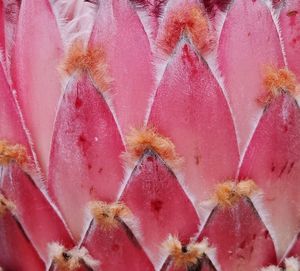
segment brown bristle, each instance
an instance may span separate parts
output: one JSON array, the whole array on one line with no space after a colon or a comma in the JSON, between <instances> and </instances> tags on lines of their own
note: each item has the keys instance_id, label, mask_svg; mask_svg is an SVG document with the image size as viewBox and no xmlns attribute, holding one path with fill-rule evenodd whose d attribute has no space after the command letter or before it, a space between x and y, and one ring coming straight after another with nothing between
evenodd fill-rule
<instances>
[{"instance_id":1,"label":"brown bristle","mask_svg":"<svg viewBox=\"0 0 300 271\"><path fill-rule=\"evenodd\" d=\"M101 201L94 201L89 204L90 210L91 213L96 222L101 228L103 230L110 230L115 228L119 226L120 224L120 220L118 219L123 219L132 215L130 210L123 203L117 202L109 204Z\"/></svg>"},{"instance_id":2,"label":"brown bristle","mask_svg":"<svg viewBox=\"0 0 300 271\"><path fill-rule=\"evenodd\" d=\"M0 165L7 165L11 162L15 162L22 166L28 163L28 158L25 147L19 144L12 145L8 143L8 142L4 140L0 140Z\"/></svg>"},{"instance_id":3,"label":"brown bristle","mask_svg":"<svg viewBox=\"0 0 300 271\"><path fill-rule=\"evenodd\" d=\"M152 150L161 156L163 160L165 160L169 165L173 167L179 167L182 163L182 158L179 157L175 150L175 146L172 141L168 138L161 135L153 128L149 128L136 129L132 129L126 138L127 152L123 156L126 162L133 163L137 161L144 153L147 150Z\"/></svg>"},{"instance_id":4,"label":"brown bristle","mask_svg":"<svg viewBox=\"0 0 300 271\"><path fill-rule=\"evenodd\" d=\"M186 4L181 6L176 10L170 11L165 26L164 33L158 42L159 45L166 54L171 54L174 48L178 42L182 34L188 35L199 52L203 54L209 51L213 48L214 43L214 39L210 29L209 20L204 11L197 5L192 5Z\"/></svg>"},{"instance_id":5,"label":"brown bristle","mask_svg":"<svg viewBox=\"0 0 300 271\"><path fill-rule=\"evenodd\" d=\"M264 106L269 104L273 99L283 92L286 92L293 96L296 96L300 91L300 87L297 81L295 74L293 73L289 70L287 68L277 69L273 67L267 67L265 71L264 78L264 85L266 92L265 94L258 98L258 102Z\"/></svg>"},{"instance_id":6,"label":"brown bristle","mask_svg":"<svg viewBox=\"0 0 300 271\"><path fill-rule=\"evenodd\" d=\"M246 180L242 181L238 182L240 183L236 183L232 181L227 181L223 183L217 185L217 186L214 197L219 206L224 207L222 208L230 207L237 203L241 198L245 197L249 197L255 192L258 190L256 185L253 180Z\"/></svg>"},{"instance_id":7,"label":"brown bristle","mask_svg":"<svg viewBox=\"0 0 300 271\"><path fill-rule=\"evenodd\" d=\"M5 215L7 211L12 212L14 209L15 211L15 206L12 202L7 199L1 194L0 195L0 218Z\"/></svg>"},{"instance_id":8,"label":"brown bristle","mask_svg":"<svg viewBox=\"0 0 300 271\"><path fill-rule=\"evenodd\" d=\"M88 253L88 252L84 247L80 248L76 247L70 250L68 250L63 246L57 243L53 243L49 245L49 256L51 260L53 265L59 268L59 270L64 271L71 271L76 270L81 267L82 267L82 263L83 264L90 267L96 267L99 263L93 259L91 257Z\"/></svg>"},{"instance_id":9,"label":"brown bristle","mask_svg":"<svg viewBox=\"0 0 300 271\"><path fill-rule=\"evenodd\" d=\"M103 48L100 46L96 48L89 48L86 51L82 42L77 41L70 46L68 53L63 62L60 68L65 74L70 75L76 71L89 71L94 81L101 91L105 91L110 88L111 80L108 75L107 71L107 67L105 59L105 54Z\"/></svg>"},{"instance_id":10,"label":"brown bristle","mask_svg":"<svg viewBox=\"0 0 300 271\"><path fill-rule=\"evenodd\" d=\"M179 240L175 237L170 235L167 240L163 243L163 247L165 248L171 257L172 258L172 262L175 268L188 268L196 264L201 257L205 254L209 247L209 245L207 239L204 239L202 242L198 243L191 243L186 246L183 246Z\"/></svg>"}]
</instances>

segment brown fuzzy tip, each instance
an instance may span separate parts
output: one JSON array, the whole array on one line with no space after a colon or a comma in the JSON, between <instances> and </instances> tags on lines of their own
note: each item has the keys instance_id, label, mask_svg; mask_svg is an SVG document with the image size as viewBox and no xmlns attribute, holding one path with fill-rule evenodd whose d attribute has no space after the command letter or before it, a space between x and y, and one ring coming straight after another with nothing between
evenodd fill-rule
<instances>
[{"instance_id":1,"label":"brown fuzzy tip","mask_svg":"<svg viewBox=\"0 0 300 271\"><path fill-rule=\"evenodd\" d=\"M12 212L16 208L14 204L3 196L4 195L0 194L0 217L3 217L6 213L7 211Z\"/></svg>"},{"instance_id":2,"label":"brown fuzzy tip","mask_svg":"<svg viewBox=\"0 0 300 271\"><path fill-rule=\"evenodd\" d=\"M72 271L84 266L87 266L92 268L98 266L98 261L94 260L88 253L88 252L85 247L79 248L76 247L70 250L68 250L63 246L57 243L51 243L49 246L49 256L54 266L58 267L59 270L64 271Z\"/></svg>"},{"instance_id":3,"label":"brown fuzzy tip","mask_svg":"<svg viewBox=\"0 0 300 271\"><path fill-rule=\"evenodd\" d=\"M90 210L91 213L96 222L101 228L101 229L106 231L109 230L117 228L120 224L120 220L123 220L124 218L132 216L132 214L128 207L123 204L124 203L117 202L109 204L101 201L94 201L89 204Z\"/></svg>"},{"instance_id":4,"label":"brown fuzzy tip","mask_svg":"<svg viewBox=\"0 0 300 271\"><path fill-rule=\"evenodd\" d=\"M86 50L82 42L77 41L70 46L68 53L60 67L60 70L65 74L70 75L76 71L84 72L89 71L95 83L101 90L103 92L110 88L111 80L108 75L106 62L105 59L105 54L103 48L100 46L96 48L90 48Z\"/></svg>"},{"instance_id":5,"label":"brown fuzzy tip","mask_svg":"<svg viewBox=\"0 0 300 271\"><path fill-rule=\"evenodd\" d=\"M22 166L28 163L28 157L26 152L26 148L22 145L18 144L12 145L8 143L8 142L4 140L0 140L0 165L7 165L12 162L15 162Z\"/></svg>"},{"instance_id":6,"label":"brown fuzzy tip","mask_svg":"<svg viewBox=\"0 0 300 271\"><path fill-rule=\"evenodd\" d=\"M265 71L264 77L264 81L263 81L266 93L257 99L259 103L264 106L268 105L273 99L283 92L289 93L290 95L295 96L300 93L300 86L296 78L295 74L286 68L278 69L271 67L267 67Z\"/></svg>"},{"instance_id":7,"label":"brown fuzzy tip","mask_svg":"<svg viewBox=\"0 0 300 271\"><path fill-rule=\"evenodd\" d=\"M179 240L175 237L170 235L167 240L163 243L163 247L167 250L170 256L171 256L172 262L175 268L186 268L186 269L192 266L193 265L197 264L198 260L206 253L209 248L208 240L206 239L198 243L191 243L186 246L183 246Z\"/></svg>"},{"instance_id":8,"label":"brown fuzzy tip","mask_svg":"<svg viewBox=\"0 0 300 271\"><path fill-rule=\"evenodd\" d=\"M249 197L259 190L253 180L245 180L243 181L238 182L240 183L236 183L232 181L227 181L223 183L217 185L217 186L214 197L219 206L223 207L224 208L231 207L238 202L241 198L245 197Z\"/></svg>"},{"instance_id":9,"label":"brown fuzzy tip","mask_svg":"<svg viewBox=\"0 0 300 271\"><path fill-rule=\"evenodd\" d=\"M174 49L180 38L184 33L190 38L197 49L201 54L207 53L212 50L215 43L215 38L214 38L210 28L209 19L205 14L205 12L197 5L192 5L186 4L181 6L177 9L170 12L166 20L164 31L162 38L159 39L158 43L161 48L166 54L170 55Z\"/></svg>"},{"instance_id":10,"label":"brown fuzzy tip","mask_svg":"<svg viewBox=\"0 0 300 271\"><path fill-rule=\"evenodd\" d=\"M170 166L174 167L178 167L183 163L182 158L179 157L175 150L175 146L172 141L168 138L161 135L153 128L146 128L139 129L132 129L126 138L127 152L123 154L124 160L130 164L134 164L144 153L147 150L152 150L161 156L162 159L167 162Z\"/></svg>"}]
</instances>

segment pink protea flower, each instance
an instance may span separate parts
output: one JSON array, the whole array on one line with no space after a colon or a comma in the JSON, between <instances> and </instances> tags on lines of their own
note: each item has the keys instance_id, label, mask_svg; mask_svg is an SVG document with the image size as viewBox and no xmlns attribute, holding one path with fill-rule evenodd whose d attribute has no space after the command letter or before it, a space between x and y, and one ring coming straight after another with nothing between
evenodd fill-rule
<instances>
[{"instance_id":1,"label":"pink protea flower","mask_svg":"<svg viewBox=\"0 0 300 271\"><path fill-rule=\"evenodd\" d=\"M300 243L298 235L300 231L300 112L298 104L300 69L299 55L300 51L300 2L296 0L277 1L261 0L204 1L196 0L38 0L2 0L0 4L0 100L0 270L9 271L69 270L194 271L279 271L299 271Z\"/></svg>"}]
</instances>

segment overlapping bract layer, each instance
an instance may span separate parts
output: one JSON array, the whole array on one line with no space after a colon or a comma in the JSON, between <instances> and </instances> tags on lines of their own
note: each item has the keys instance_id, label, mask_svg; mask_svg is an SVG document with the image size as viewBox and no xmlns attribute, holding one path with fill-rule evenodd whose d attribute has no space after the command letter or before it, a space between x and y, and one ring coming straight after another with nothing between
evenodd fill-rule
<instances>
[{"instance_id":1,"label":"overlapping bract layer","mask_svg":"<svg viewBox=\"0 0 300 271\"><path fill-rule=\"evenodd\" d=\"M131 1L125 0L85 1L98 11L92 32L81 36L91 36L89 41L81 41L79 32L77 44L83 44L79 55L72 59L73 46L64 49L50 3L46 0L41 0L37 6L34 0L22 0L21 5L15 5L17 19L10 21L5 17L0 17L0 45L3 50L0 72L0 95L3 105L0 109L0 139L12 146L23 144L28 159L23 163L0 148L0 156L7 158L1 167L0 192L0 266L5 270L159 270L229 270L254 271L265 267L286 269L291 260L281 263L282 256L299 257L299 201L300 112L295 97L298 87L291 77L284 82L293 82L293 92L279 79L293 72L299 80L299 64L293 57L298 53L299 7L297 1L287 1L287 6L275 5L278 10L272 10L262 1L212 1ZM64 58L77 60L64 78L67 87L60 92L58 65ZM275 76L269 76L270 85L275 89L265 105L257 102L266 93L265 72L270 66ZM0 7L4 13L14 1L5 0ZM135 128L133 137L125 138L131 127ZM75 16L69 8L67 20L73 20ZM213 65L215 59L221 73Z\"/></svg>"}]
</instances>

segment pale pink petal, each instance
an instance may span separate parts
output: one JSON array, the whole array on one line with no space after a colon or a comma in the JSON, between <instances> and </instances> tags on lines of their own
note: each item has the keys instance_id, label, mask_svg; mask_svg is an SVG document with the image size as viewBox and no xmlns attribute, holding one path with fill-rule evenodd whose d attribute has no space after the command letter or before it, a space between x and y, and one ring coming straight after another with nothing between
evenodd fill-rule
<instances>
[{"instance_id":1,"label":"pale pink petal","mask_svg":"<svg viewBox=\"0 0 300 271\"><path fill-rule=\"evenodd\" d=\"M147 151L136 166L130 178L120 199L124 202L139 220L139 227L142 234L140 242L149 254L153 262L158 262L163 242L167 239L169 234L175 235L183 242L188 243L190 238L197 233L200 222L196 212L191 202L187 196L173 173L157 154L151 151Z\"/></svg>"},{"instance_id":2,"label":"pale pink petal","mask_svg":"<svg viewBox=\"0 0 300 271\"><path fill-rule=\"evenodd\" d=\"M234 178L236 172L239 159L236 137L231 114L221 89L205 62L194 52L188 44L178 46L176 55L169 62L155 97L154 103L152 107L149 120L149 124L157 128L159 132L165 136L170 137L175 145L177 151L184 159L183 171L188 189L196 196L198 200L204 200L209 199L216 183L227 178Z\"/></svg>"},{"instance_id":3,"label":"pale pink petal","mask_svg":"<svg viewBox=\"0 0 300 271\"><path fill-rule=\"evenodd\" d=\"M299 217L300 203L300 190L298 188L300 184L300 111L296 102L292 97L283 94L276 99L266 110L259 123L243 161L240 172L240 178L252 178L263 191L266 208L270 215L269 219L275 230L277 243L276 243L279 256L285 251L293 238L297 234L300 229L300 221Z\"/></svg>"},{"instance_id":4,"label":"pale pink petal","mask_svg":"<svg viewBox=\"0 0 300 271\"><path fill-rule=\"evenodd\" d=\"M300 51L300 2L297 0L288 0L285 5L280 14L279 21L279 26L280 26L286 54L288 65L291 70L296 74L300 81L300 63L299 59Z\"/></svg>"},{"instance_id":5,"label":"pale pink petal","mask_svg":"<svg viewBox=\"0 0 300 271\"><path fill-rule=\"evenodd\" d=\"M26 233L42 258L46 262L48 259L48 244L52 242L58 242L68 247L72 247L74 245L64 225L53 208L30 177L25 173L16 165L11 165L3 171L0 186L6 197L16 205L16 216L22 225Z\"/></svg>"},{"instance_id":6,"label":"pale pink petal","mask_svg":"<svg viewBox=\"0 0 300 271\"><path fill-rule=\"evenodd\" d=\"M98 199L106 201L110 201L115 200L122 180L123 170L119 156L125 150L113 116L107 104L102 95L94 86L88 75L79 76L74 76L68 84L60 106L55 124L50 161L48 186L50 194L57 203L70 228L76 239L80 237L84 220L84 213L87 202L93 199Z\"/></svg>"},{"instance_id":7,"label":"pale pink petal","mask_svg":"<svg viewBox=\"0 0 300 271\"><path fill-rule=\"evenodd\" d=\"M224 78L225 86L236 125L239 143L240 153L243 154L251 137L251 135L261 115L264 108L258 104L257 99L264 93L263 78L265 68L270 65L280 68L284 65L278 34L277 32L269 10L263 1L237 0L233 2L226 18L221 34L218 52L218 60L221 72Z\"/></svg>"},{"instance_id":8,"label":"pale pink petal","mask_svg":"<svg viewBox=\"0 0 300 271\"><path fill-rule=\"evenodd\" d=\"M127 132L129 127L134 127L141 126L145 117L148 101L153 89L154 83L152 60L149 41L141 23L137 15L130 4L127 0L123 1L108 0L100 2L99 12L96 19L90 42L90 47L102 46L106 54L109 76L113 79L112 88L112 100L120 126L123 132Z\"/></svg>"},{"instance_id":9,"label":"pale pink petal","mask_svg":"<svg viewBox=\"0 0 300 271\"><path fill-rule=\"evenodd\" d=\"M260 268L276 263L276 254L273 242L265 226L258 215L249 199L244 198L235 205L227 208L216 207L212 213L199 239L201 241L203 237L207 237L211 246L216 248L217 259L220 264L222 271L229 271L238 270L249 271L260 270Z\"/></svg>"},{"instance_id":10,"label":"pale pink petal","mask_svg":"<svg viewBox=\"0 0 300 271\"><path fill-rule=\"evenodd\" d=\"M45 270L45 266L34 249L29 239L25 236L23 231L21 227L10 213L6 213L3 217L0 218L0 266L5 270L10 270L27 271L31 270L37 271L41 271Z\"/></svg>"},{"instance_id":11,"label":"pale pink petal","mask_svg":"<svg viewBox=\"0 0 300 271\"><path fill-rule=\"evenodd\" d=\"M142 248L129 230L121 225L114 229L104 230L94 222L88 235L87 238L83 244L89 251L92 256L101 261L101 270L110 271L149 271L154 271L154 268L152 264Z\"/></svg>"},{"instance_id":12,"label":"pale pink petal","mask_svg":"<svg viewBox=\"0 0 300 271\"><path fill-rule=\"evenodd\" d=\"M36 151L44 173L46 173L48 163L51 139L53 130L53 126L59 98L61 94L61 90L59 80L59 76L57 68L62 52L62 46L57 26L49 2L46 0L35 1L35 0L22 1L20 11L15 43L12 58L12 72L13 86L16 90L26 124L30 131L34 143L36 147Z\"/></svg>"}]
</instances>

